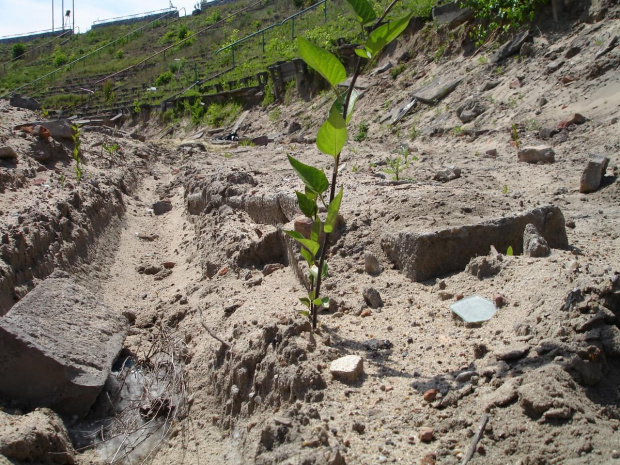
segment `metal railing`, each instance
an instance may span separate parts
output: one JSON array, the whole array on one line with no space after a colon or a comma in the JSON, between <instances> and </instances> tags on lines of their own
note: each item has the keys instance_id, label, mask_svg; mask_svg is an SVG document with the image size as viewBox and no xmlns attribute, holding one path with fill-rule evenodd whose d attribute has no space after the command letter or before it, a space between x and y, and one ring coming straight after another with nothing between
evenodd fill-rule
<instances>
[{"instance_id":1,"label":"metal railing","mask_svg":"<svg viewBox=\"0 0 620 465\"><path fill-rule=\"evenodd\" d=\"M93 25L105 24L105 23L118 21L131 19L148 16L154 15L160 13L169 13L174 11L178 11L176 7L171 7L165 9L148 12L140 13L132 15L123 16L119 17L93 21Z\"/></svg>"},{"instance_id":2,"label":"metal railing","mask_svg":"<svg viewBox=\"0 0 620 465\"><path fill-rule=\"evenodd\" d=\"M10 35L0 36L0 40L6 39L10 39L29 36L32 35L37 35L42 34L60 32L58 33L64 32L71 31L71 29L48 29L46 30L36 31L18 34L14 35Z\"/></svg>"},{"instance_id":3,"label":"metal railing","mask_svg":"<svg viewBox=\"0 0 620 465\"><path fill-rule=\"evenodd\" d=\"M235 47L243 42L260 34L262 38L261 40L262 44L262 52L265 53L265 32L276 27L283 26L286 22L291 21L291 29L292 39L295 40L295 34L294 30L295 22L295 18L304 14L311 10L312 10L319 6L324 4L324 19L327 20L327 0L322 0L287 18L280 22L275 23L254 33L248 35L226 46L219 49L215 52L215 56L221 52L230 48L232 55L232 66L235 67Z\"/></svg>"}]
</instances>

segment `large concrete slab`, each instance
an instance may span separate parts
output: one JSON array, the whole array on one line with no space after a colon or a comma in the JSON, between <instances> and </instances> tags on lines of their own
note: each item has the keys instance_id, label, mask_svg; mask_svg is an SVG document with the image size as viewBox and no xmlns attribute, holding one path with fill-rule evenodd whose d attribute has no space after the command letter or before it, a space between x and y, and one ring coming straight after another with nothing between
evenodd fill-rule
<instances>
[{"instance_id":1,"label":"large concrete slab","mask_svg":"<svg viewBox=\"0 0 620 465\"><path fill-rule=\"evenodd\" d=\"M495 246L497 250L506 251L509 245L513 247L514 253L521 254L523 250L523 233L527 224L533 223L552 249L568 247L564 216L557 206L544 206L533 210L501 218L490 220L477 224L451 228L433 232L417 232L406 230L396 233L385 233L381 240L383 249L391 260L410 278L416 281L423 281L452 272L463 270L472 257L488 255L491 245Z\"/></svg>"},{"instance_id":2,"label":"large concrete slab","mask_svg":"<svg viewBox=\"0 0 620 465\"><path fill-rule=\"evenodd\" d=\"M49 407L61 414L83 416L87 413L105 383L113 363L121 349L127 333L127 322L122 315L116 314L102 304L100 299L85 288L72 281L66 273L56 271L41 283L12 308L0 321L0 399L29 408L40 407Z\"/></svg>"},{"instance_id":3,"label":"large concrete slab","mask_svg":"<svg viewBox=\"0 0 620 465\"><path fill-rule=\"evenodd\" d=\"M412 96L423 103L429 104L433 104L442 99L454 90L463 78L452 79L454 78L439 77L421 88L413 92Z\"/></svg>"}]
</instances>

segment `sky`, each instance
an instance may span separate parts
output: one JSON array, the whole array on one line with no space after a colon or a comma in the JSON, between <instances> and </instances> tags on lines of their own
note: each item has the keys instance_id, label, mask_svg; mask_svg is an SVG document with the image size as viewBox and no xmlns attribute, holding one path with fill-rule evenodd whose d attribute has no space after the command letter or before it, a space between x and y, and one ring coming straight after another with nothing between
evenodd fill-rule
<instances>
[{"instance_id":1,"label":"sky","mask_svg":"<svg viewBox=\"0 0 620 465\"><path fill-rule=\"evenodd\" d=\"M54 29L61 28L64 14L62 10L63 0L22 0L0 0L0 37L52 29L52 2L54 7ZM170 7L170 0L64 0L64 10L72 10L75 3L75 18L76 32L86 32L95 20L100 20L154 11ZM171 0L173 5L180 10L180 15L184 16L184 11L180 9L184 7L190 16L194 6L199 0Z\"/></svg>"}]
</instances>

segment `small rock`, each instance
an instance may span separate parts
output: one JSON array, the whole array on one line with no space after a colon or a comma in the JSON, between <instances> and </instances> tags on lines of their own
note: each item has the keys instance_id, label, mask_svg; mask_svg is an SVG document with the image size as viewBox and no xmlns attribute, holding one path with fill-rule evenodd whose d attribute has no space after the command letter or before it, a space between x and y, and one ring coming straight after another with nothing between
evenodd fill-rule
<instances>
[{"instance_id":1,"label":"small rock","mask_svg":"<svg viewBox=\"0 0 620 465\"><path fill-rule=\"evenodd\" d=\"M168 262L163 262L162 264L165 269L171 269L175 267L176 265L176 263L171 261L166 261Z\"/></svg>"},{"instance_id":2,"label":"small rock","mask_svg":"<svg viewBox=\"0 0 620 465\"><path fill-rule=\"evenodd\" d=\"M466 267L466 271L481 280L495 275L501 271L501 265L499 256L483 256L472 258Z\"/></svg>"},{"instance_id":3,"label":"small rock","mask_svg":"<svg viewBox=\"0 0 620 465\"><path fill-rule=\"evenodd\" d=\"M383 306L383 302L379 292L375 288L371 287L364 288L363 295L364 299L369 306L374 309L379 308Z\"/></svg>"},{"instance_id":4,"label":"small rock","mask_svg":"<svg viewBox=\"0 0 620 465\"><path fill-rule=\"evenodd\" d=\"M564 60L557 60L550 63L546 66L546 70L547 74L551 74L558 70L559 69L565 64Z\"/></svg>"},{"instance_id":5,"label":"small rock","mask_svg":"<svg viewBox=\"0 0 620 465\"><path fill-rule=\"evenodd\" d=\"M247 281L247 286L249 287L253 287L258 286L262 284L263 277L261 276L257 276Z\"/></svg>"},{"instance_id":6,"label":"small rock","mask_svg":"<svg viewBox=\"0 0 620 465\"><path fill-rule=\"evenodd\" d=\"M360 313L360 317L367 317L372 315L372 313L370 309L365 309Z\"/></svg>"},{"instance_id":7,"label":"small rock","mask_svg":"<svg viewBox=\"0 0 620 465\"><path fill-rule=\"evenodd\" d=\"M13 159L17 158L17 154L13 148L9 146L0 146L0 159Z\"/></svg>"},{"instance_id":8,"label":"small rock","mask_svg":"<svg viewBox=\"0 0 620 465\"><path fill-rule=\"evenodd\" d=\"M515 78L509 85L510 88L513 89L521 88L522 86L521 80L519 78Z\"/></svg>"},{"instance_id":9,"label":"small rock","mask_svg":"<svg viewBox=\"0 0 620 465\"><path fill-rule=\"evenodd\" d=\"M461 169L453 166L449 166L439 171L434 175L433 180L438 181L443 183L451 181L457 179L461 177Z\"/></svg>"},{"instance_id":10,"label":"small rock","mask_svg":"<svg viewBox=\"0 0 620 465\"><path fill-rule=\"evenodd\" d=\"M522 57L528 57L533 55L534 51L534 47L532 43L530 42L525 42L521 47L519 54Z\"/></svg>"},{"instance_id":11,"label":"small rock","mask_svg":"<svg viewBox=\"0 0 620 465\"><path fill-rule=\"evenodd\" d=\"M420 441L428 443L432 441L433 441L435 432L433 428L427 427L423 428L422 428L418 434L418 437Z\"/></svg>"},{"instance_id":12,"label":"small rock","mask_svg":"<svg viewBox=\"0 0 620 465\"><path fill-rule=\"evenodd\" d=\"M523 236L523 252L525 256L534 257L544 257L550 254L550 249L545 239L540 234L534 225L530 223L526 225Z\"/></svg>"},{"instance_id":13,"label":"small rock","mask_svg":"<svg viewBox=\"0 0 620 465\"><path fill-rule=\"evenodd\" d=\"M435 388L426 391L423 395L424 400L429 403L434 401L436 400L439 393L439 390Z\"/></svg>"},{"instance_id":14,"label":"small rock","mask_svg":"<svg viewBox=\"0 0 620 465\"><path fill-rule=\"evenodd\" d=\"M529 351L530 347L526 345L523 346L513 347L496 354L496 359L504 361L510 361L517 360L525 356Z\"/></svg>"},{"instance_id":15,"label":"small rock","mask_svg":"<svg viewBox=\"0 0 620 465\"><path fill-rule=\"evenodd\" d=\"M478 374L474 371L464 371L457 375L455 379L457 382L461 383L469 381L473 376L477 375Z\"/></svg>"},{"instance_id":16,"label":"small rock","mask_svg":"<svg viewBox=\"0 0 620 465\"><path fill-rule=\"evenodd\" d=\"M160 236L157 234L153 234L139 233L137 236L139 239L151 242L156 240Z\"/></svg>"},{"instance_id":17,"label":"small rock","mask_svg":"<svg viewBox=\"0 0 620 465\"><path fill-rule=\"evenodd\" d=\"M553 163L555 160L555 153L551 147L545 146L532 146L528 147L524 147L518 151L518 160L529 163Z\"/></svg>"},{"instance_id":18,"label":"small rock","mask_svg":"<svg viewBox=\"0 0 620 465\"><path fill-rule=\"evenodd\" d=\"M268 264L264 266L263 271L263 276L267 276L271 274L280 269L284 268L284 265L280 263L274 263L272 264Z\"/></svg>"},{"instance_id":19,"label":"small rock","mask_svg":"<svg viewBox=\"0 0 620 465\"><path fill-rule=\"evenodd\" d=\"M558 133L559 131L555 129L547 128L542 128L539 132L539 134L540 138L545 139L549 139Z\"/></svg>"},{"instance_id":20,"label":"small rock","mask_svg":"<svg viewBox=\"0 0 620 465\"><path fill-rule=\"evenodd\" d=\"M335 378L350 382L356 382L364 372L363 365L363 360L360 356L354 355L348 355L333 361L330 366L330 372Z\"/></svg>"},{"instance_id":21,"label":"small rock","mask_svg":"<svg viewBox=\"0 0 620 465\"><path fill-rule=\"evenodd\" d=\"M591 155L587 165L582 174L580 182L580 193L588 193L596 191L600 186L609 162L609 158L601 155Z\"/></svg>"},{"instance_id":22,"label":"small rock","mask_svg":"<svg viewBox=\"0 0 620 465\"><path fill-rule=\"evenodd\" d=\"M387 339L383 340L374 339L370 339L363 342L362 344L365 349L369 351L376 352L380 350L387 350L392 349L393 345L391 341Z\"/></svg>"},{"instance_id":23,"label":"small rock","mask_svg":"<svg viewBox=\"0 0 620 465\"><path fill-rule=\"evenodd\" d=\"M497 157L498 153L496 148L494 148L486 151L485 153L488 157L495 158Z\"/></svg>"},{"instance_id":24,"label":"small rock","mask_svg":"<svg viewBox=\"0 0 620 465\"><path fill-rule=\"evenodd\" d=\"M496 294L494 297L494 303L497 308L500 308L506 305L506 299L503 295L499 294Z\"/></svg>"},{"instance_id":25,"label":"small rock","mask_svg":"<svg viewBox=\"0 0 620 465\"><path fill-rule=\"evenodd\" d=\"M569 118L559 123L558 128L559 130L564 129L572 125L577 124L583 124L587 121L586 117L578 113L575 113Z\"/></svg>"},{"instance_id":26,"label":"small rock","mask_svg":"<svg viewBox=\"0 0 620 465\"><path fill-rule=\"evenodd\" d=\"M382 267L375 255L367 251L364 256L365 267L365 271L371 275L379 275L382 271Z\"/></svg>"},{"instance_id":27,"label":"small rock","mask_svg":"<svg viewBox=\"0 0 620 465\"><path fill-rule=\"evenodd\" d=\"M351 429L359 434L363 434L365 431L365 424L364 424L360 422L354 422Z\"/></svg>"},{"instance_id":28,"label":"small rock","mask_svg":"<svg viewBox=\"0 0 620 465\"><path fill-rule=\"evenodd\" d=\"M288 125L286 132L288 136L300 130L301 129L301 125L298 122L294 121Z\"/></svg>"}]
</instances>

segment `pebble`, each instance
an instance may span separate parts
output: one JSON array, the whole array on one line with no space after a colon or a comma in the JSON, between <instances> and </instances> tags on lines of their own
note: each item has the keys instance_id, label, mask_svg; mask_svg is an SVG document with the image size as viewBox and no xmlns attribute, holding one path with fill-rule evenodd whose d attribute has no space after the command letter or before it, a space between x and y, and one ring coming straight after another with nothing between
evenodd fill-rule
<instances>
[{"instance_id":1,"label":"pebble","mask_svg":"<svg viewBox=\"0 0 620 465\"><path fill-rule=\"evenodd\" d=\"M365 270L368 274L373 275L379 275L382 271L382 267L375 255L367 251L364 256Z\"/></svg>"},{"instance_id":2,"label":"pebble","mask_svg":"<svg viewBox=\"0 0 620 465\"><path fill-rule=\"evenodd\" d=\"M330 366L330 373L336 378L349 382L356 382L364 372L363 364L363 360L360 356L354 355L348 355L333 361Z\"/></svg>"},{"instance_id":3,"label":"pebble","mask_svg":"<svg viewBox=\"0 0 620 465\"><path fill-rule=\"evenodd\" d=\"M378 308L383 306L383 301L378 290L372 287L366 287L363 292L364 299L369 306L374 309Z\"/></svg>"},{"instance_id":4,"label":"pebble","mask_svg":"<svg viewBox=\"0 0 620 465\"><path fill-rule=\"evenodd\" d=\"M364 309L360 314L361 317L367 317L372 315L372 311L369 309Z\"/></svg>"},{"instance_id":5,"label":"pebble","mask_svg":"<svg viewBox=\"0 0 620 465\"><path fill-rule=\"evenodd\" d=\"M425 392L423 396L424 400L427 402L431 402L435 401L439 393L439 389L433 388L435 389L430 389Z\"/></svg>"},{"instance_id":6,"label":"pebble","mask_svg":"<svg viewBox=\"0 0 620 465\"><path fill-rule=\"evenodd\" d=\"M428 442L426 443L433 441L434 437L434 429L429 427L423 427L418 434L418 436L419 440L423 442Z\"/></svg>"}]
</instances>

